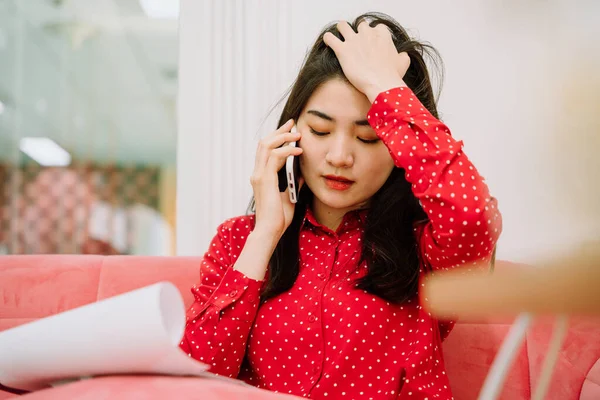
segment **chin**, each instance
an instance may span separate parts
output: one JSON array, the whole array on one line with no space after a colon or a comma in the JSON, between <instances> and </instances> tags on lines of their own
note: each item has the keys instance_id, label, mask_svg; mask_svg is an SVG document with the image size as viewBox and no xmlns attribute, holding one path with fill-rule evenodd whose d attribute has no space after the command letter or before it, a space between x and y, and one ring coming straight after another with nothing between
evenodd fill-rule
<instances>
[{"instance_id":1,"label":"chin","mask_svg":"<svg viewBox=\"0 0 600 400\"><path fill-rule=\"evenodd\" d=\"M327 206L334 209L342 209L355 208L360 204L364 202L354 196L350 193L346 193L342 192L338 193L325 189L317 192L313 192L314 194L319 200L321 202Z\"/></svg>"}]
</instances>

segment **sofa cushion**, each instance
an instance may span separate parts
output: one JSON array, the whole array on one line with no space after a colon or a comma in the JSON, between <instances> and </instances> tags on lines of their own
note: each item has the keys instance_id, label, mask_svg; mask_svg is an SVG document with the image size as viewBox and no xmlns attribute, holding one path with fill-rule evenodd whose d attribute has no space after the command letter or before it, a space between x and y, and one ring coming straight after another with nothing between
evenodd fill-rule
<instances>
[{"instance_id":1,"label":"sofa cushion","mask_svg":"<svg viewBox=\"0 0 600 400\"><path fill-rule=\"evenodd\" d=\"M154 399L173 399L202 400L252 399L271 400L299 399L297 397L274 393L248 386L237 385L218 380L188 377L148 376L107 376L75 382L35 392L19 397L24 400L55 400L73 399L102 400L119 399L123 400Z\"/></svg>"},{"instance_id":2,"label":"sofa cushion","mask_svg":"<svg viewBox=\"0 0 600 400\"><path fill-rule=\"evenodd\" d=\"M41 318L83 305L91 303L97 300L99 276L103 257L99 256L61 256L34 255L30 256L2 256L0 263L0 275L2 279L0 287L1 296L0 309L0 315L2 319L12 318L25 319Z\"/></svg>"},{"instance_id":3,"label":"sofa cushion","mask_svg":"<svg viewBox=\"0 0 600 400\"><path fill-rule=\"evenodd\" d=\"M151 257L141 256L106 256L103 263L98 288L98 300L103 299L166 280L174 284L181 291L186 307L191 306L193 299L191 287L199 281L199 275L201 258L195 257L161 257L155 256Z\"/></svg>"},{"instance_id":4,"label":"sofa cushion","mask_svg":"<svg viewBox=\"0 0 600 400\"><path fill-rule=\"evenodd\" d=\"M0 331L14 327L32 320L52 315L161 281L166 280L176 285L183 296L186 308L194 301L190 289L199 279L199 271L200 257L147 257L113 256L49 255L20 255L0 257L0 275L2 279L0 287Z\"/></svg>"},{"instance_id":5,"label":"sofa cushion","mask_svg":"<svg viewBox=\"0 0 600 400\"><path fill-rule=\"evenodd\" d=\"M456 399L477 399L481 388L499 348L509 331L511 324L499 324L467 323L463 322L457 324L444 343L444 359L453 394ZM501 400L530 399L529 368L525 342L512 364L500 396Z\"/></svg>"},{"instance_id":6,"label":"sofa cushion","mask_svg":"<svg viewBox=\"0 0 600 400\"><path fill-rule=\"evenodd\" d=\"M37 318L0 318L0 332L6 330L16 327L23 324L37 320Z\"/></svg>"},{"instance_id":7,"label":"sofa cushion","mask_svg":"<svg viewBox=\"0 0 600 400\"><path fill-rule=\"evenodd\" d=\"M552 378L546 395L545 400L561 400L578 397L585 379L593 365L600 357L600 321L588 318L571 318L568 322L569 326L553 371ZM527 338L527 349L530 366L531 386L534 390L538 384L543 362L546 356L553 332L554 318L539 319L528 331Z\"/></svg>"}]
</instances>

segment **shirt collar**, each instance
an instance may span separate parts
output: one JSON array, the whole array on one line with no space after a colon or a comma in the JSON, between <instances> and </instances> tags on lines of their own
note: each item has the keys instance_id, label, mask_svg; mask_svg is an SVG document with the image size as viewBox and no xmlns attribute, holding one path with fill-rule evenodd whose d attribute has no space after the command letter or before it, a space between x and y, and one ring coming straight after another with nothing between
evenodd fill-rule
<instances>
[{"instance_id":1,"label":"shirt collar","mask_svg":"<svg viewBox=\"0 0 600 400\"><path fill-rule=\"evenodd\" d=\"M307 207L304 219L302 225L302 229L308 225L322 230L331 234L339 234L356 228L363 227L366 222L368 211L368 209L361 209L350 211L345 214L341 223L336 232L331 231L329 228L321 224L317 221L311 208Z\"/></svg>"}]
</instances>

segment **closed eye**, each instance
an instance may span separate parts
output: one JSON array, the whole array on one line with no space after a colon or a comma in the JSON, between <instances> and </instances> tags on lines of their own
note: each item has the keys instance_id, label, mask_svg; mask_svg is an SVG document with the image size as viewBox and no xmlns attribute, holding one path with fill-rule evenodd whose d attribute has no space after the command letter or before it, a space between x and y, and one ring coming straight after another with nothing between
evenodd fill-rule
<instances>
[{"instance_id":1,"label":"closed eye","mask_svg":"<svg viewBox=\"0 0 600 400\"><path fill-rule=\"evenodd\" d=\"M314 134L318 136L324 136L328 134L330 132L321 132L317 131L312 128L310 128L310 131Z\"/></svg>"},{"instance_id":2,"label":"closed eye","mask_svg":"<svg viewBox=\"0 0 600 400\"><path fill-rule=\"evenodd\" d=\"M380 140L379 138L375 139L367 139L357 138L362 142L368 144L373 144L379 142Z\"/></svg>"},{"instance_id":3,"label":"closed eye","mask_svg":"<svg viewBox=\"0 0 600 400\"><path fill-rule=\"evenodd\" d=\"M373 144L379 142L380 140L379 138L371 139L364 139L359 137L358 140L366 144ZM311 133L315 134L317 136L325 136L329 134L331 132L323 132L317 131L312 128L310 128Z\"/></svg>"}]
</instances>

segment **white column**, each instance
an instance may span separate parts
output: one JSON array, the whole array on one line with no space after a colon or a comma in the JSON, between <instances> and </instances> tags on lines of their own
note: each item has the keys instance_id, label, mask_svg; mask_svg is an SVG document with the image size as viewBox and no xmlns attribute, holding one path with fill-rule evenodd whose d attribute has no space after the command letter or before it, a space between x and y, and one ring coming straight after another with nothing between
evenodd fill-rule
<instances>
[{"instance_id":1,"label":"white column","mask_svg":"<svg viewBox=\"0 0 600 400\"><path fill-rule=\"evenodd\" d=\"M181 0L179 68L177 172L177 255L200 255L204 253L219 224L227 218L244 214L252 193L249 180L254 162L255 149L260 136L275 128L280 107L267 117L267 112L281 96L294 77L293 60L289 60L290 34L288 2L273 0L250 2L242 0Z\"/></svg>"}]
</instances>

